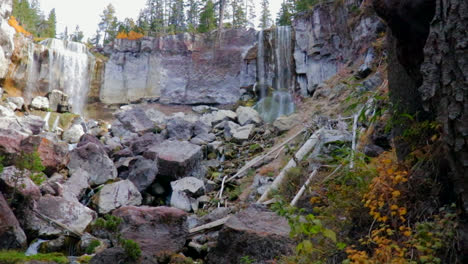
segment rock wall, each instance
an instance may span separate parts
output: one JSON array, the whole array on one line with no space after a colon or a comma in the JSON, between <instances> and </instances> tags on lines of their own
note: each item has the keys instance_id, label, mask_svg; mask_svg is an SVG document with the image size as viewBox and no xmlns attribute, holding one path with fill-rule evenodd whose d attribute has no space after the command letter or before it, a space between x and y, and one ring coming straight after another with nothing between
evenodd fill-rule
<instances>
[{"instance_id":1,"label":"rock wall","mask_svg":"<svg viewBox=\"0 0 468 264\"><path fill-rule=\"evenodd\" d=\"M352 62L361 56L364 57L369 50L371 44L377 37L379 33L385 30L384 26L367 5L364 4L359 7L361 1L347 1L340 4L331 3L327 4L318 4L310 11L296 17L293 22L293 26L295 31L295 40L294 57L296 65L297 82L302 95L312 94L315 90L317 86L337 73L345 63Z\"/></svg>"},{"instance_id":2,"label":"rock wall","mask_svg":"<svg viewBox=\"0 0 468 264\"><path fill-rule=\"evenodd\" d=\"M15 34L15 30L8 25L8 19L12 11L12 0L4 0L0 2L0 79L4 79L8 71L8 67L14 48L14 43L13 39Z\"/></svg>"},{"instance_id":3,"label":"rock wall","mask_svg":"<svg viewBox=\"0 0 468 264\"><path fill-rule=\"evenodd\" d=\"M111 55L110 59L106 64L103 87L101 89L100 98L103 103L125 103L147 97L160 97L160 101L164 103L185 104L227 104L236 102L240 96L240 87L248 85L253 81L252 72L254 68L247 58L250 49L255 45L256 37L255 30L232 29L224 31L218 41L216 32L196 35L184 34L173 35L156 38L145 37L138 41L124 40L116 40L109 51Z\"/></svg>"}]
</instances>

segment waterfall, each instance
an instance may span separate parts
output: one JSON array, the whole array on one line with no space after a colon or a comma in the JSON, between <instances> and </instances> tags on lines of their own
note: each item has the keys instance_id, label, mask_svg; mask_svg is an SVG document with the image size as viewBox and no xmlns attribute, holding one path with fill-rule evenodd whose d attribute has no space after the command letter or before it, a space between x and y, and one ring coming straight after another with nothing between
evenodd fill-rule
<instances>
[{"instance_id":1,"label":"waterfall","mask_svg":"<svg viewBox=\"0 0 468 264\"><path fill-rule=\"evenodd\" d=\"M266 96L266 92L267 88L265 82L265 61L264 40L264 32L265 31L261 30L258 35L258 40L257 61L257 66L258 86L260 90L260 98L264 98Z\"/></svg>"},{"instance_id":2,"label":"waterfall","mask_svg":"<svg viewBox=\"0 0 468 264\"><path fill-rule=\"evenodd\" d=\"M41 244L47 241L48 240L38 239L32 243L28 248L26 251L25 255L28 256L34 255L38 254L38 251Z\"/></svg>"},{"instance_id":3,"label":"waterfall","mask_svg":"<svg viewBox=\"0 0 468 264\"><path fill-rule=\"evenodd\" d=\"M30 102L32 99L33 95L37 90L37 83L39 79L39 65L35 58L36 45L32 42L28 44L28 54L27 75L27 79L26 88L23 95L26 102Z\"/></svg>"},{"instance_id":4,"label":"waterfall","mask_svg":"<svg viewBox=\"0 0 468 264\"><path fill-rule=\"evenodd\" d=\"M269 96L267 92L268 87L266 78L267 74L265 70L271 68L265 66L265 58L264 31L259 31L257 58L257 64L258 86L260 90L260 101L256 104L255 108L262 117L265 122L271 123L279 117L285 115L291 115L295 110L294 100L289 90L294 89L292 42L292 36L291 27L287 26L281 26L276 28L273 36L272 45L274 49L272 55L274 56L268 61L274 64L274 72L268 76L274 75L273 80L273 84L275 91Z\"/></svg>"},{"instance_id":5,"label":"waterfall","mask_svg":"<svg viewBox=\"0 0 468 264\"><path fill-rule=\"evenodd\" d=\"M57 128L59 123L60 117L58 114L57 117L55 120L53 124L52 129L51 131L53 132L57 132Z\"/></svg>"},{"instance_id":6,"label":"waterfall","mask_svg":"<svg viewBox=\"0 0 468 264\"><path fill-rule=\"evenodd\" d=\"M44 127L46 131L49 131L50 128L49 121L51 114L51 112L47 112L46 115L43 120L45 123L44 122Z\"/></svg>"},{"instance_id":7,"label":"waterfall","mask_svg":"<svg viewBox=\"0 0 468 264\"><path fill-rule=\"evenodd\" d=\"M58 40L59 39L47 39L40 43L49 48L49 92L55 89L63 91L70 96L69 97L73 112L81 114L85 106L90 85L90 67L93 63L92 59L90 59L87 48L84 44L75 42Z\"/></svg>"}]
</instances>

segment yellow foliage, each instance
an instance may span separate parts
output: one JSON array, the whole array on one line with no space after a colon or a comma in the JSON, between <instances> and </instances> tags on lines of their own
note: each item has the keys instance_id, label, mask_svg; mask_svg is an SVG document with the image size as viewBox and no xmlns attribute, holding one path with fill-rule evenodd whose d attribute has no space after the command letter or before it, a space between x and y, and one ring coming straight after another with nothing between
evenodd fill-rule
<instances>
[{"instance_id":1,"label":"yellow foliage","mask_svg":"<svg viewBox=\"0 0 468 264\"><path fill-rule=\"evenodd\" d=\"M13 27L16 31L18 33L20 33L28 37L32 35L32 34L24 29L19 23L14 16L11 16L9 20L8 21L9 25Z\"/></svg>"},{"instance_id":2,"label":"yellow foliage","mask_svg":"<svg viewBox=\"0 0 468 264\"><path fill-rule=\"evenodd\" d=\"M144 35L140 33L133 31L131 31L127 33L125 32L119 32L117 36L115 37L118 39L122 39L137 40L143 37L144 37Z\"/></svg>"}]
</instances>

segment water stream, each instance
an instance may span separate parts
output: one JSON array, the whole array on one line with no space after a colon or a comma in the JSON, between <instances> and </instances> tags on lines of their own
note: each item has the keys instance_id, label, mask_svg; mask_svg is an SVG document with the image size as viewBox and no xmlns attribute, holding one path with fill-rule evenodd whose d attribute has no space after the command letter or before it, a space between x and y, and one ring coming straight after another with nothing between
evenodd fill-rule
<instances>
[{"instance_id":1,"label":"water stream","mask_svg":"<svg viewBox=\"0 0 468 264\"><path fill-rule=\"evenodd\" d=\"M48 240L38 239L37 239L29 246L25 253L26 256L29 256L38 254L38 251L41 244L47 241Z\"/></svg>"}]
</instances>

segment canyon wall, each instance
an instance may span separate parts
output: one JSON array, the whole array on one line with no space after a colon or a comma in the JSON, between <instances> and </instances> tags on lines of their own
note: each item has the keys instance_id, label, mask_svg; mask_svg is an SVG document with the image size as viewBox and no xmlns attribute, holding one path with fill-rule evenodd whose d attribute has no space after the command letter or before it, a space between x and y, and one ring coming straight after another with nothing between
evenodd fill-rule
<instances>
[{"instance_id":1,"label":"canyon wall","mask_svg":"<svg viewBox=\"0 0 468 264\"><path fill-rule=\"evenodd\" d=\"M250 50L256 45L256 30L232 29L224 31L218 39L216 32L204 34L192 35L187 33L156 38L145 37L139 40L116 40L108 50L110 58L106 65L103 85L101 89L100 98L103 103L125 103L146 97L160 97L161 103L186 104L226 104L235 103L240 97L240 87L251 85L256 81L252 75L255 68L248 64L246 58Z\"/></svg>"}]
</instances>

